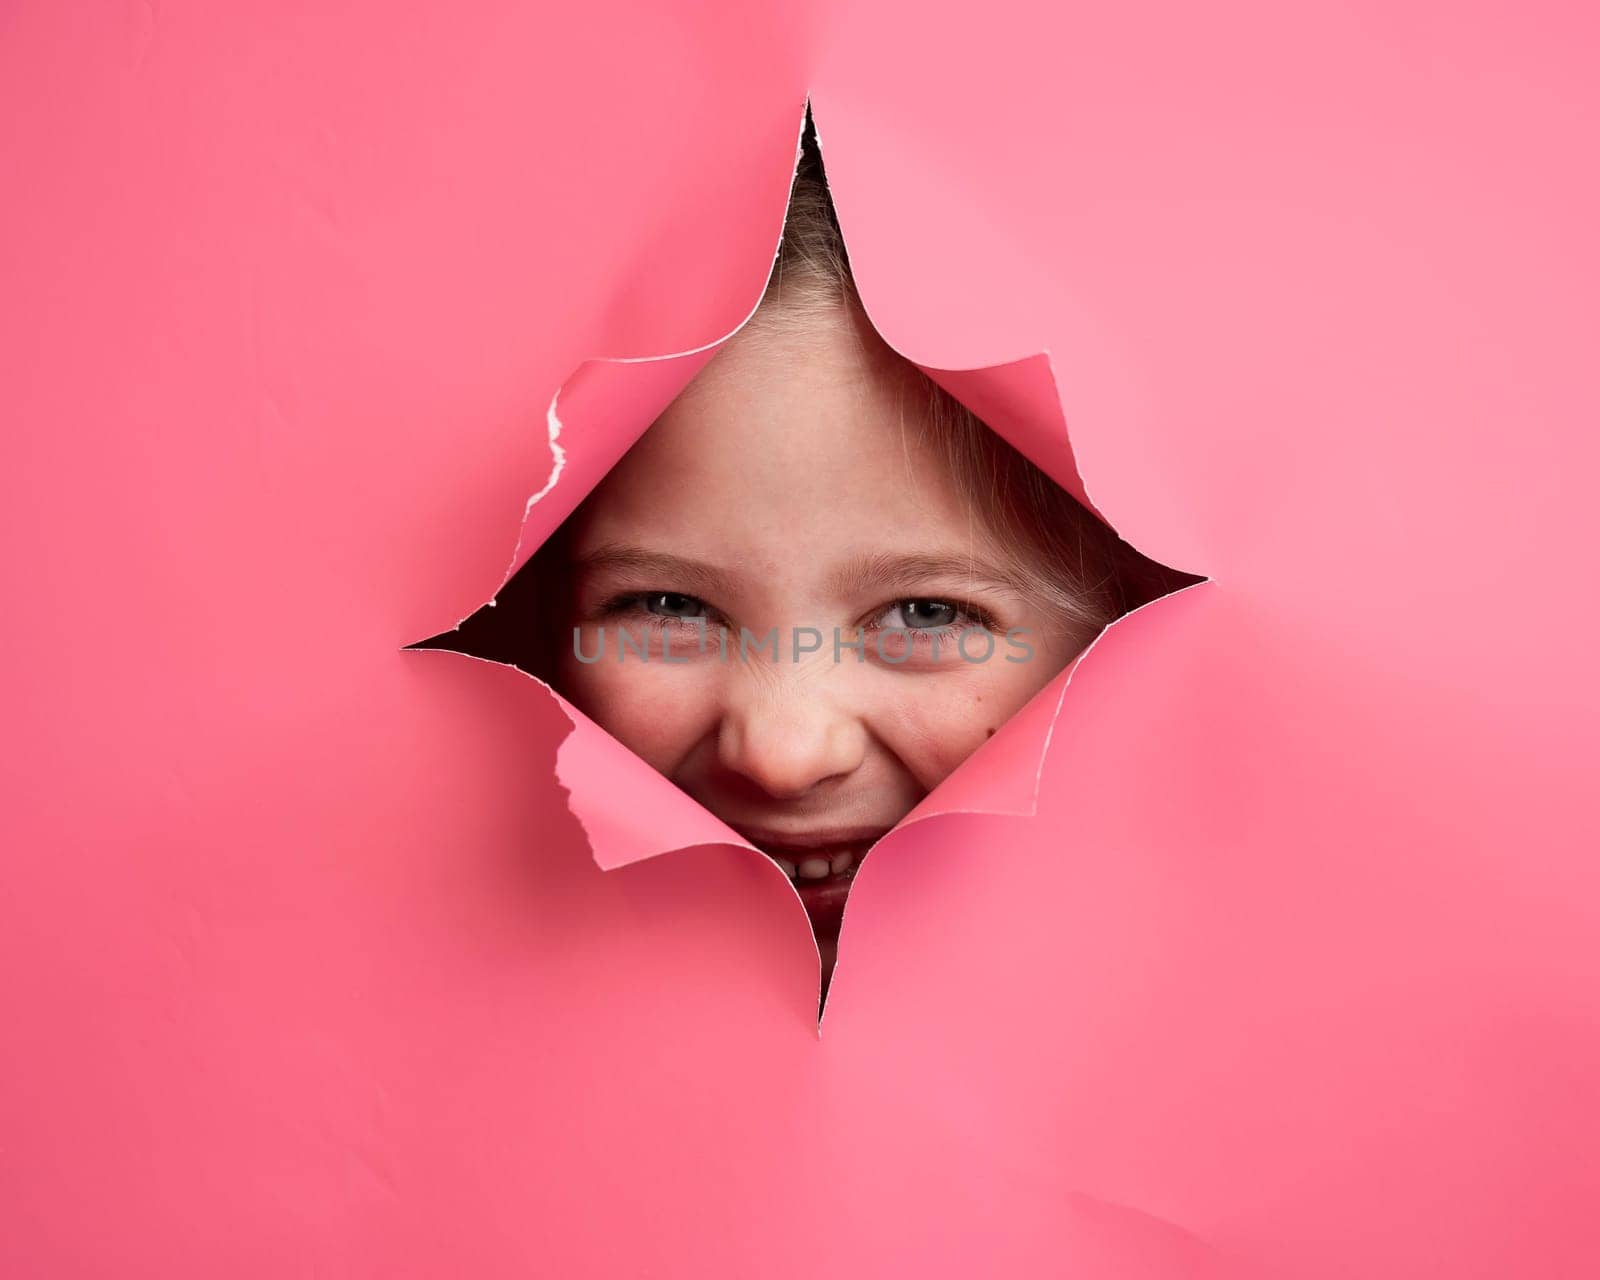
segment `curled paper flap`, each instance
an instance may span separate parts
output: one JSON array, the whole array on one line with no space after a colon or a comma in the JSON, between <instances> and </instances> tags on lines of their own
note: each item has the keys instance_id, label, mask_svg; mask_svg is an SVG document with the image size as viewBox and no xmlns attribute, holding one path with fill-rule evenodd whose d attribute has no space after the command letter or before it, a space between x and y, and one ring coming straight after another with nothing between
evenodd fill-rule
<instances>
[{"instance_id":1,"label":"curled paper flap","mask_svg":"<svg viewBox=\"0 0 1600 1280\"><path fill-rule=\"evenodd\" d=\"M713 356L721 342L697 350L653 359L588 361L560 389L545 413L552 458L551 472L542 487L528 499L516 549L501 586L507 583Z\"/></svg>"},{"instance_id":2,"label":"curled paper flap","mask_svg":"<svg viewBox=\"0 0 1600 1280\"><path fill-rule=\"evenodd\" d=\"M1109 524L1091 501L1073 451L1049 354L1043 352L1005 365L967 370L948 370L919 365L923 372L973 411L992 430L1025 455L1090 512Z\"/></svg>"}]
</instances>

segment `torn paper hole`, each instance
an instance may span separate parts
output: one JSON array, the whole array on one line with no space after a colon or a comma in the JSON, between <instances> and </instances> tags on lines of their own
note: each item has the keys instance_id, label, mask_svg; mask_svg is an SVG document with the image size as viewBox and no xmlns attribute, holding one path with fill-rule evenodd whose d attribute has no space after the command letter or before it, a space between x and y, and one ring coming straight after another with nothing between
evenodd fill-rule
<instances>
[{"instance_id":1,"label":"torn paper hole","mask_svg":"<svg viewBox=\"0 0 1600 1280\"><path fill-rule=\"evenodd\" d=\"M732 844L765 855L806 911L818 948L822 994L832 973L851 884L869 850L891 833L949 813L1032 816L1047 748L1073 668L1115 619L1202 579L1156 563L1122 540L1094 508L1072 453L1048 354L980 370L943 370L914 365L877 335L856 292L813 134L805 129L775 266L761 301L733 334L700 350L653 359L590 361L563 386L548 414L553 471L529 502L510 575L495 599L451 631L419 643L516 666L547 685L574 726L558 755L558 774L600 867L610 869L699 844Z\"/></svg>"}]
</instances>

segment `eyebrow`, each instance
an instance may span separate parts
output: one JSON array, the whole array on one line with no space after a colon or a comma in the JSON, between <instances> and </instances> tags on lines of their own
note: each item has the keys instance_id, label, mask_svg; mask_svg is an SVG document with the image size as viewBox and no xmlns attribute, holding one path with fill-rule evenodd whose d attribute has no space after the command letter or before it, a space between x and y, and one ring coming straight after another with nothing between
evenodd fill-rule
<instances>
[{"instance_id":1,"label":"eyebrow","mask_svg":"<svg viewBox=\"0 0 1600 1280\"><path fill-rule=\"evenodd\" d=\"M1013 572L972 556L922 554L896 555L885 553L867 553L841 568L833 577L831 585L839 595L850 596L871 587L886 589L914 587L930 578L953 580L958 579L970 586L985 586L1015 592L1026 592L1026 582Z\"/></svg>"},{"instance_id":2,"label":"eyebrow","mask_svg":"<svg viewBox=\"0 0 1600 1280\"><path fill-rule=\"evenodd\" d=\"M669 581L697 595L726 597L734 593L734 580L721 569L701 561L647 550L639 547L617 544L606 544L578 560L574 567L580 572L632 572Z\"/></svg>"},{"instance_id":3,"label":"eyebrow","mask_svg":"<svg viewBox=\"0 0 1600 1280\"><path fill-rule=\"evenodd\" d=\"M832 591L847 598L869 589L910 589L933 577L961 581L970 586L984 586L1025 594L1028 585L1015 573L972 556L920 554L900 555L873 552L864 554L841 567L829 580ZM706 562L622 544L606 544L580 559L574 567L581 572L631 572L659 578L696 595L728 598L737 592L735 578L723 569Z\"/></svg>"}]
</instances>

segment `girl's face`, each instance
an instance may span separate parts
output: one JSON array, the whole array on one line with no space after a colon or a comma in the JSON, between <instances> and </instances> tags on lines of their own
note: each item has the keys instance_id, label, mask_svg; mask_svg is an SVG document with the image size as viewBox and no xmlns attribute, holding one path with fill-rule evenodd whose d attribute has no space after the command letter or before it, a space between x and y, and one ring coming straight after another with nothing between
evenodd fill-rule
<instances>
[{"instance_id":1,"label":"girl's face","mask_svg":"<svg viewBox=\"0 0 1600 1280\"><path fill-rule=\"evenodd\" d=\"M863 853L1067 664L1087 640L1079 629L1033 605L1015 586L1015 553L995 545L977 505L962 495L914 420L906 369L854 309L839 308L828 320L774 323L762 312L730 341L580 506L569 525L570 615L562 626L557 681L564 694L613 736L781 864L796 882L821 938L835 933L850 875Z\"/></svg>"}]
</instances>

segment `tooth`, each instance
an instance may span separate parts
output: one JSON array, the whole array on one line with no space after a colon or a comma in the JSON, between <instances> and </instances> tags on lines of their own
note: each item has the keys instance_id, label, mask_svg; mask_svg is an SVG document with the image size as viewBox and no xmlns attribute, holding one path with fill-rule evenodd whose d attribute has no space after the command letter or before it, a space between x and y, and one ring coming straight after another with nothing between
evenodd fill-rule
<instances>
[{"instance_id":1,"label":"tooth","mask_svg":"<svg viewBox=\"0 0 1600 1280\"><path fill-rule=\"evenodd\" d=\"M811 879L819 879L824 878L830 874L830 867L829 862L826 858L818 857L809 857L802 860L798 866L798 874L800 878Z\"/></svg>"},{"instance_id":2,"label":"tooth","mask_svg":"<svg viewBox=\"0 0 1600 1280\"><path fill-rule=\"evenodd\" d=\"M794 879L797 873L797 869L794 863L786 859L779 857L773 859L790 879Z\"/></svg>"},{"instance_id":3,"label":"tooth","mask_svg":"<svg viewBox=\"0 0 1600 1280\"><path fill-rule=\"evenodd\" d=\"M831 860L830 867L832 874L839 874L847 870L855 864L855 854L847 851L836 855Z\"/></svg>"}]
</instances>

